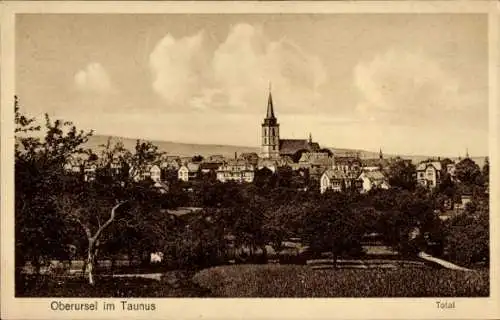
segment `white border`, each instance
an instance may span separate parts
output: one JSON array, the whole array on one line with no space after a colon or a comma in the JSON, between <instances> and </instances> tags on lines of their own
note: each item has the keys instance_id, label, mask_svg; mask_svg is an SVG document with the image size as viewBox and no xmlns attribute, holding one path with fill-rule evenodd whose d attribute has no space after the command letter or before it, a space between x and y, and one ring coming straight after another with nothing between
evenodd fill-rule
<instances>
[{"instance_id":1,"label":"white border","mask_svg":"<svg viewBox=\"0 0 500 320\"><path fill-rule=\"evenodd\" d=\"M249 318L254 319L307 319L311 318L370 319L470 319L474 318L489 319L500 318L498 275L498 238L500 174L499 168L498 139L500 133L498 100L499 42L498 3L491 1L452 1L416 2L410 1L396 2L390 1L328 2L130 2L5 2L1 3L1 57L2 61L1 78L1 133L1 225L2 229L1 247L2 251L1 270L1 319L56 319L161 318L190 319L194 318L217 319ZM453 298L457 306L456 310L438 311L435 306L435 298L352 298L314 299L147 299L159 305L159 311L152 313L115 312L111 313L99 312L73 313L49 311L49 303L52 299L13 298L13 290L14 204L12 195L13 183L13 114L12 110L14 91L14 20L16 13L347 13L489 13L489 86L490 90L489 105L491 184L491 224L491 298ZM92 301L96 299L60 299L66 301ZM146 299L128 299L128 301L145 301ZM117 303L120 299L104 299Z\"/></svg>"}]
</instances>

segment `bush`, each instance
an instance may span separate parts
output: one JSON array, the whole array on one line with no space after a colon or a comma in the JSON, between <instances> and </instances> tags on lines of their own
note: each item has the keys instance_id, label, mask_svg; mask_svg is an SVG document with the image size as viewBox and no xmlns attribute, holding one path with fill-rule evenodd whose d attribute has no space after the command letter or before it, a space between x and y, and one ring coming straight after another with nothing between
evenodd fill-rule
<instances>
[{"instance_id":1,"label":"bush","mask_svg":"<svg viewBox=\"0 0 500 320\"><path fill-rule=\"evenodd\" d=\"M288 265L284 266L276 265L261 266L257 265L248 265L244 266L230 266L218 267L202 270L194 276L193 281L210 290L214 296L221 297L480 297L489 296L489 271L468 272L443 269L430 269L410 268L390 270L382 269L354 270L347 269L329 270L314 270L309 267Z\"/></svg>"}]
</instances>

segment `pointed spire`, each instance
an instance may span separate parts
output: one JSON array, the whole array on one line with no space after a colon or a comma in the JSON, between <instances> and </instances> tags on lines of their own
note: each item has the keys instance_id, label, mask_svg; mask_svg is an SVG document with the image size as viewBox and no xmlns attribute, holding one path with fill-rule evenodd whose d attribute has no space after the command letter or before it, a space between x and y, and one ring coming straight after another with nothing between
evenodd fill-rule
<instances>
[{"instance_id":1,"label":"pointed spire","mask_svg":"<svg viewBox=\"0 0 500 320\"><path fill-rule=\"evenodd\" d=\"M312 135L313 134L309 133L309 144L312 144L313 139L312 141Z\"/></svg>"},{"instance_id":2,"label":"pointed spire","mask_svg":"<svg viewBox=\"0 0 500 320\"><path fill-rule=\"evenodd\" d=\"M271 91L271 82L269 82L269 92L268 101L266 118L270 119L274 119L275 117L274 113L272 96Z\"/></svg>"},{"instance_id":3,"label":"pointed spire","mask_svg":"<svg viewBox=\"0 0 500 320\"><path fill-rule=\"evenodd\" d=\"M469 155L468 148L466 148L466 153L465 157L468 158L469 158Z\"/></svg>"},{"instance_id":4,"label":"pointed spire","mask_svg":"<svg viewBox=\"0 0 500 320\"><path fill-rule=\"evenodd\" d=\"M383 155L381 147L379 150L379 159L382 160L383 159Z\"/></svg>"}]
</instances>

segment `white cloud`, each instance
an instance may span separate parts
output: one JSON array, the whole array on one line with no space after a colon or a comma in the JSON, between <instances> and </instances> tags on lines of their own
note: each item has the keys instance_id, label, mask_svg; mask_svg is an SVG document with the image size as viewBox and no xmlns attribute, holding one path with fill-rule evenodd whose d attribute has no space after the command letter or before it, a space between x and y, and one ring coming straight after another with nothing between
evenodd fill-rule
<instances>
[{"instance_id":1,"label":"white cloud","mask_svg":"<svg viewBox=\"0 0 500 320\"><path fill-rule=\"evenodd\" d=\"M153 88L169 105L186 106L199 110L231 110L231 112L262 112L265 107L268 83L272 81L273 91L277 92L277 110L282 111L303 111L312 106L321 97L317 88L327 80L321 61L316 57L304 51L291 41L284 39L272 41L266 37L262 28L246 24L237 24L231 28L226 39L216 47L213 53L204 43L204 33L200 32L194 36L177 39L168 34L159 42L150 56L150 66L154 76Z\"/></svg>"},{"instance_id":2,"label":"white cloud","mask_svg":"<svg viewBox=\"0 0 500 320\"><path fill-rule=\"evenodd\" d=\"M198 34L177 40L172 36L168 34L159 41L150 55L150 65L153 75L153 88L167 103L175 105L184 105L189 97L194 91L198 90L205 63L202 52L204 33L200 31Z\"/></svg>"},{"instance_id":3,"label":"white cloud","mask_svg":"<svg viewBox=\"0 0 500 320\"><path fill-rule=\"evenodd\" d=\"M90 92L94 93L103 94L112 93L116 91L107 72L100 63L93 62L88 64L85 68L80 70L75 74L74 79L75 84L77 89L83 92Z\"/></svg>"},{"instance_id":4,"label":"white cloud","mask_svg":"<svg viewBox=\"0 0 500 320\"><path fill-rule=\"evenodd\" d=\"M354 84L361 94L360 100L357 108L365 117L378 120L387 118L398 121L416 119L415 117L423 117L449 110L460 110L465 108L470 100L462 95L458 79L429 56L422 52L409 52L401 50L392 49L374 57L371 61L358 63L354 70Z\"/></svg>"}]
</instances>

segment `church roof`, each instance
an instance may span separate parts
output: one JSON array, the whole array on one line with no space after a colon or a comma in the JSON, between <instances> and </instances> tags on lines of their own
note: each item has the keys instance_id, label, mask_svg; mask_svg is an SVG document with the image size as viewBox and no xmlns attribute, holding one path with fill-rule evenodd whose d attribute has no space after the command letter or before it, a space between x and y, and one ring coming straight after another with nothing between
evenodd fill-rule
<instances>
[{"instance_id":1,"label":"church roof","mask_svg":"<svg viewBox=\"0 0 500 320\"><path fill-rule=\"evenodd\" d=\"M319 148L319 144L317 143L311 143L306 139L280 139L279 146L280 154L290 155L302 149L310 151L313 150L318 150Z\"/></svg>"}]
</instances>

